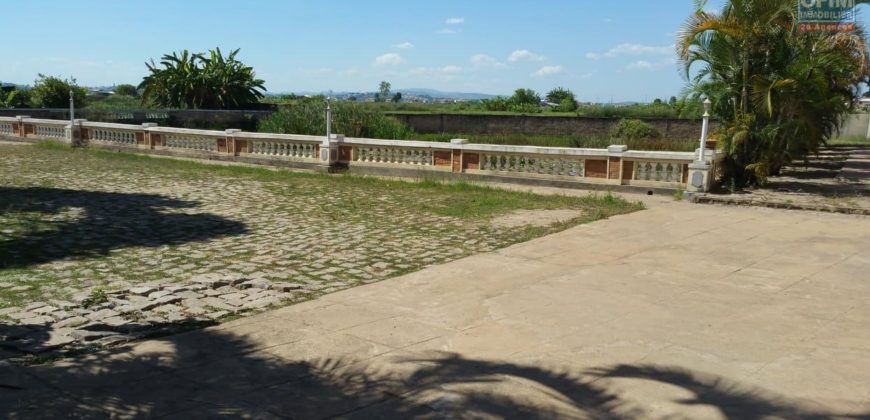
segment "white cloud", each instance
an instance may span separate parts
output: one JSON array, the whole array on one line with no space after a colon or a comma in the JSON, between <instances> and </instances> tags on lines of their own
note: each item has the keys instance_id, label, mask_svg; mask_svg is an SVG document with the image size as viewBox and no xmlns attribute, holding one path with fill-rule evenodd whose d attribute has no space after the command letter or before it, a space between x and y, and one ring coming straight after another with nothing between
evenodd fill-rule
<instances>
[{"instance_id":1,"label":"white cloud","mask_svg":"<svg viewBox=\"0 0 870 420\"><path fill-rule=\"evenodd\" d=\"M442 73L447 74L456 74L461 73L463 69L461 67L453 65L450 65L442 67L438 70Z\"/></svg>"},{"instance_id":2,"label":"white cloud","mask_svg":"<svg viewBox=\"0 0 870 420\"><path fill-rule=\"evenodd\" d=\"M591 79L594 75L594 72L588 72L590 73L585 73L578 76L580 79L585 80Z\"/></svg>"},{"instance_id":3,"label":"white cloud","mask_svg":"<svg viewBox=\"0 0 870 420\"><path fill-rule=\"evenodd\" d=\"M402 49L410 49L414 47L414 45L410 42L405 42L398 44L394 45L395 48Z\"/></svg>"},{"instance_id":4,"label":"white cloud","mask_svg":"<svg viewBox=\"0 0 870 420\"><path fill-rule=\"evenodd\" d=\"M454 18L450 18L446 19L445 23L448 25L459 25L464 23L466 18L462 17L456 17Z\"/></svg>"},{"instance_id":5,"label":"white cloud","mask_svg":"<svg viewBox=\"0 0 870 420\"><path fill-rule=\"evenodd\" d=\"M453 65L448 65L436 68L426 67L420 67L412 69L407 72L407 75L415 75L438 76L454 76L462 73L464 69L461 67Z\"/></svg>"},{"instance_id":6,"label":"white cloud","mask_svg":"<svg viewBox=\"0 0 870 420\"><path fill-rule=\"evenodd\" d=\"M607 51L604 55L608 57L615 57L619 55L665 55L674 53L674 46L650 46L639 44L624 43L614 47Z\"/></svg>"},{"instance_id":7,"label":"white cloud","mask_svg":"<svg viewBox=\"0 0 870 420\"><path fill-rule=\"evenodd\" d=\"M403 58L399 54L393 53L388 53L378 56L375 60L375 65L396 65L404 63Z\"/></svg>"},{"instance_id":8,"label":"white cloud","mask_svg":"<svg viewBox=\"0 0 870 420\"><path fill-rule=\"evenodd\" d=\"M625 69L632 70L639 70L650 71L655 70L672 65L676 63L675 59L672 58L663 60L652 62L645 60L641 60L633 62L627 65Z\"/></svg>"},{"instance_id":9,"label":"white cloud","mask_svg":"<svg viewBox=\"0 0 870 420\"><path fill-rule=\"evenodd\" d=\"M537 77L543 77L550 76L558 74L563 73L564 69L561 65L557 66L544 66L532 74L532 76Z\"/></svg>"},{"instance_id":10,"label":"white cloud","mask_svg":"<svg viewBox=\"0 0 870 420\"><path fill-rule=\"evenodd\" d=\"M628 65L627 67L628 69L639 70L649 70L654 68L654 65L648 61L644 60L639 60Z\"/></svg>"},{"instance_id":11,"label":"white cloud","mask_svg":"<svg viewBox=\"0 0 870 420\"><path fill-rule=\"evenodd\" d=\"M512 62L527 61L543 61L544 57L540 55L534 53L528 50L522 49L524 50L516 50L512 52L508 58L508 61Z\"/></svg>"},{"instance_id":12,"label":"white cloud","mask_svg":"<svg viewBox=\"0 0 870 420\"><path fill-rule=\"evenodd\" d=\"M437 31L436 32L436 33L441 34L456 34L460 32L461 31L449 28L444 28Z\"/></svg>"},{"instance_id":13,"label":"white cloud","mask_svg":"<svg viewBox=\"0 0 870 420\"><path fill-rule=\"evenodd\" d=\"M470 62L476 67L499 67L505 65L493 57L486 54L476 54L470 57Z\"/></svg>"},{"instance_id":14,"label":"white cloud","mask_svg":"<svg viewBox=\"0 0 870 420\"><path fill-rule=\"evenodd\" d=\"M593 60L597 60L601 58L601 55L597 53L591 52L587 53L586 53L585 57L588 59Z\"/></svg>"}]
</instances>

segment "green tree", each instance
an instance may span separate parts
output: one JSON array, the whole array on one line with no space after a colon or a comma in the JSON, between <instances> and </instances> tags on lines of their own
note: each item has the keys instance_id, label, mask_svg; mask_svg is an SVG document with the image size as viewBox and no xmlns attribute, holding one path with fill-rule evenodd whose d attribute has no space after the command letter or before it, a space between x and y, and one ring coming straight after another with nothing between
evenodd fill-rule
<instances>
[{"instance_id":1,"label":"green tree","mask_svg":"<svg viewBox=\"0 0 870 420\"><path fill-rule=\"evenodd\" d=\"M236 59L239 49L235 50L225 57L217 47L206 54L192 54L187 50L162 56L159 66L153 59L146 65L150 74L144 78L139 87L142 91L142 103L159 107L218 109L240 109L256 103L263 97L264 81L256 78L253 68L245 65Z\"/></svg>"},{"instance_id":2,"label":"green tree","mask_svg":"<svg viewBox=\"0 0 870 420\"><path fill-rule=\"evenodd\" d=\"M396 95L395 93L391 99L391 102L395 103L399 103L402 99L402 94L401 92L397 92Z\"/></svg>"},{"instance_id":3,"label":"green tree","mask_svg":"<svg viewBox=\"0 0 870 420\"><path fill-rule=\"evenodd\" d=\"M375 97L375 102L385 102L390 97L391 89L391 84L386 81L381 81L379 85L378 92Z\"/></svg>"},{"instance_id":4,"label":"green tree","mask_svg":"<svg viewBox=\"0 0 870 420\"><path fill-rule=\"evenodd\" d=\"M32 103L37 107L48 108L65 108L69 106L70 92L72 90L76 108L86 106L87 89L78 86L74 78L64 79L58 77L39 74L34 86L30 91Z\"/></svg>"},{"instance_id":5,"label":"green tree","mask_svg":"<svg viewBox=\"0 0 870 420\"><path fill-rule=\"evenodd\" d=\"M138 96L138 91L136 87L130 84L121 84L116 86L115 86L114 90L115 94L134 97Z\"/></svg>"},{"instance_id":6,"label":"green tree","mask_svg":"<svg viewBox=\"0 0 870 420\"><path fill-rule=\"evenodd\" d=\"M563 112L574 112L577 108L576 99L574 93L568 89L558 87L547 93L546 97L548 102L558 104L557 110Z\"/></svg>"},{"instance_id":7,"label":"green tree","mask_svg":"<svg viewBox=\"0 0 870 420\"><path fill-rule=\"evenodd\" d=\"M533 89L529 89L519 88L521 89L516 89L513 95L510 99L510 102L514 105L539 105L541 100L540 96Z\"/></svg>"},{"instance_id":8,"label":"green tree","mask_svg":"<svg viewBox=\"0 0 870 420\"><path fill-rule=\"evenodd\" d=\"M719 13L705 11L706 2L700 1L696 12L689 16L677 42L677 50L683 62L687 79L694 64L698 72L690 79L692 92L689 99L695 103L705 96L714 102L713 112L722 122L719 135L719 146L726 154L726 174L739 186L764 182L767 176L778 173L785 164L817 151L835 132L845 112L849 111L861 84L870 80L867 43L864 28L859 24L854 32L834 34L801 33L796 30L796 6L794 0L728 0Z\"/></svg>"},{"instance_id":9,"label":"green tree","mask_svg":"<svg viewBox=\"0 0 870 420\"><path fill-rule=\"evenodd\" d=\"M559 104L567 99L575 100L575 96L573 92L567 89L561 87L557 87L548 92L546 96L547 101L553 103Z\"/></svg>"},{"instance_id":10,"label":"green tree","mask_svg":"<svg viewBox=\"0 0 870 420\"><path fill-rule=\"evenodd\" d=\"M622 139L632 140L641 139L657 139L662 137L661 133L657 128L643 121L636 119L622 119L616 124L615 124L611 131L612 136Z\"/></svg>"},{"instance_id":11,"label":"green tree","mask_svg":"<svg viewBox=\"0 0 870 420\"><path fill-rule=\"evenodd\" d=\"M6 93L0 91L0 107L9 108L25 108L29 106L31 99L29 90L14 89Z\"/></svg>"}]
</instances>

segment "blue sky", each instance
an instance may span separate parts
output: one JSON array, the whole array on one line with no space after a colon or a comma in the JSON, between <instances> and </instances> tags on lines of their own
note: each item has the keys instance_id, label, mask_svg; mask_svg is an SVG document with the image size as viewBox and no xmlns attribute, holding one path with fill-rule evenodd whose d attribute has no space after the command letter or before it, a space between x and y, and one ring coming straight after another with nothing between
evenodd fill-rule
<instances>
[{"instance_id":1,"label":"blue sky","mask_svg":"<svg viewBox=\"0 0 870 420\"><path fill-rule=\"evenodd\" d=\"M38 73L76 77L81 84L92 86L139 82L145 74L144 61L175 50L241 49L240 58L254 68L270 92L305 91L374 91L381 80L390 81L395 89L418 87L455 91L507 94L519 86L544 92L558 85L573 89L581 100L602 102L632 100L642 101L679 94L685 84L675 63L673 45L676 33L693 7L693 0L455 1L304 1L150 0L145 2L80 0L74 2L30 0L4 3L4 32L7 40L0 80L19 83L32 83ZM716 8L721 0L710 2Z\"/></svg>"}]
</instances>

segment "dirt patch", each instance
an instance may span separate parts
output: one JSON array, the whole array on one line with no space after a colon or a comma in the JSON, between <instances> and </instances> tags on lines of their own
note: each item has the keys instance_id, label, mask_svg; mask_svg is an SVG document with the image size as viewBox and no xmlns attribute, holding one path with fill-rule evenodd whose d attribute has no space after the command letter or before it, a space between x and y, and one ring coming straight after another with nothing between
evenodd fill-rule
<instances>
[{"instance_id":1,"label":"dirt patch","mask_svg":"<svg viewBox=\"0 0 870 420\"><path fill-rule=\"evenodd\" d=\"M578 217L582 215L582 210L559 209L561 210L518 210L492 220L491 225L496 228L511 228L527 226L548 226L555 223L567 221Z\"/></svg>"}]
</instances>

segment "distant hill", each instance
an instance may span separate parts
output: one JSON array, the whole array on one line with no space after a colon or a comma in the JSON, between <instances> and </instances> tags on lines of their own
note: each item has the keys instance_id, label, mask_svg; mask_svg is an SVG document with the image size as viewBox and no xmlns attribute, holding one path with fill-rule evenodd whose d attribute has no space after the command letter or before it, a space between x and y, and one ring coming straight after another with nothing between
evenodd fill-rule
<instances>
[{"instance_id":1,"label":"distant hill","mask_svg":"<svg viewBox=\"0 0 870 420\"><path fill-rule=\"evenodd\" d=\"M448 92L425 88L393 88L392 93L400 92L404 95L427 97L434 99L478 100L483 99L488 99L496 97L496 95L485 94L481 93L459 92ZM299 96L311 95L327 95L335 97L352 96L372 96L376 92L323 92L303 91L291 92ZM279 95L283 92L271 92L266 95Z\"/></svg>"},{"instance_id":2,"label":"distant hill","mask_svg":"<svg viewBox=\"0 0 870 420\"><path fill-rule=\"evenodd\" d=\"M436 99L446 98L453 99L473 100L488 99L496 97L497 95L484 94L480 93L458 92L446 92L433 89L421 88L408 88L406 89L392 89L396 92L401 92L404 94L410 94L424 96L429 96Z\"/></svg>"}]
</instances>

